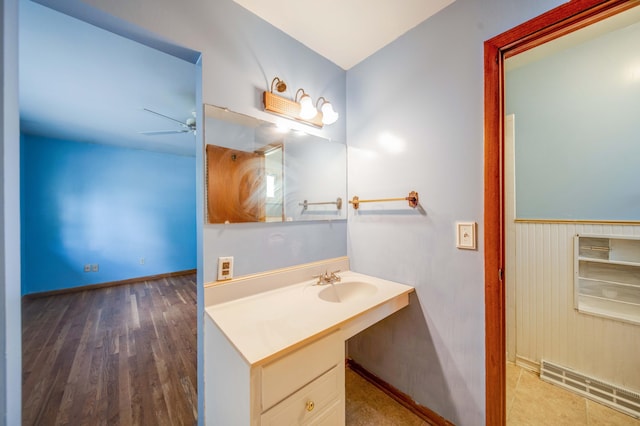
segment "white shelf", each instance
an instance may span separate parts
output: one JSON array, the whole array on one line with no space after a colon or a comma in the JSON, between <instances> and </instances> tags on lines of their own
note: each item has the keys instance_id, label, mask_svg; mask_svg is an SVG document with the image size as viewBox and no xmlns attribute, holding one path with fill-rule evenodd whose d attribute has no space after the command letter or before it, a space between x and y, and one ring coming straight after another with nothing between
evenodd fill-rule
<instances>
[{"instance_id":1,"label":"white shelf","mask_svg":"<svg viewBox=\"0 0 640 426\"><path fill-rule=\"evenodd\" d=\"M601 263L619 265L624 265L629 266L640 267L640 263L639 262L635 262L616 260L611 260L591 258L581 256L577 259L580 261L590 262L597 263Z\"/></svg>"},{"instance_id":2,"label":"white shelf","mask_svg":"<svg viewBox=\"0 0 640 426\"><path fill-rule=\"evenodd\" d=\"M581 296L581 306L578 312L635 324L640 324L640 310L638 309L638 305L627 304L618 302L614 302L608 299L596 298L585 296Z\"/></svg>"},{"instance_id":3,"label":"white shelf","mask_svg":"<svg viewBox=\"0 0 640 426\"><path fill-rule=\"evenodd\" d=\"M640 238L621 236L589 235L576 235L574 243L574 299L575 307L579 312L622 321L640 324Z\"/></svg>"}]
</instances>

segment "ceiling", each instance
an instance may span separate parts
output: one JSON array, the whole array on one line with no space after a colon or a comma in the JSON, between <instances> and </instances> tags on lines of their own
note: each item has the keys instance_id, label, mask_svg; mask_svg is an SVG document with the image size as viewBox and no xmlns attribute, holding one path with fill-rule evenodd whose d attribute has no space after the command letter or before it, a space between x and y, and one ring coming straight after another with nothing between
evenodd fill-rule
<instances>
[{"instance_id":1,"label":"ceiling","mask_svg":"<svg viewBox=\"0 0 640 426\"><path fill-rule=\"evenodd\" d=\"M301 0L234 0L234 1L346 70L352 67L453 2L454 0L359 0L323 0L319 1Z\"/></svg>"},{"instance_id":2,"label":"ceiling","mask_svg":"<svg viewBox=\"0 0 640 426\"><path fill-rule=\"evenodd\" d=\"M186 122L195 111L196 68L193 63L133 41L29 0L20 0L19 64L20 68L20 116L22 132L58 139L116 145L189 156L195 155L195 138L192 132L147 135L140 132L180 131L185 128L178 122ZM452 2L454 0L403 0L399 8L397 0L377 0L372 8L369 0L325 0L318 2L303 0L233 0L344 69L350 68ZM151 110L174 119L163 118L144 109Z\"/></svg>"}]
</instances>

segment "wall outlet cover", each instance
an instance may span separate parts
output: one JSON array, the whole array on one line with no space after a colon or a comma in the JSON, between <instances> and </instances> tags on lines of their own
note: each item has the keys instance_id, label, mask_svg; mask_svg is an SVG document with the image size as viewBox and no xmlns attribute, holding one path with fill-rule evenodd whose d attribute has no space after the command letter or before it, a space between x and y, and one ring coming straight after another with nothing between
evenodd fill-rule
<instances>
[{"instance_id":1,"label":"wall outlet cover","mask_svg":"<svg viewBox=\"0 0 640 426\"><path fill-rule=\"evenodd\" d=\"M228 280L233 278L233 258L231 255L226 257L218 257L218 276L217 278L219 281L224 280Z\"/></svg>"}]
</instances>

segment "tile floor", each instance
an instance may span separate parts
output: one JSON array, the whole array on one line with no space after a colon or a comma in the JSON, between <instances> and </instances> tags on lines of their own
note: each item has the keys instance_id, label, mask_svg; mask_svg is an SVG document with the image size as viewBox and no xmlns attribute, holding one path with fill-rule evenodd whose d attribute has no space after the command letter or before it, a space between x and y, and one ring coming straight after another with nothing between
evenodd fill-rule
<instances>
[{"instance_id":1,"label":"tile floor","mask_svg":"<svg viewBox=\"0 0 640 426\"><path fill-rule=\"evenodd\" d=\"M543 381L536 374L508 362L506 383L507 397L507 426L640 426L640 420L627 415ZM346 372L346 426L372 425L381 426L424 426L428 424L356 373L347 367Z\"/></svg>"},{"instance_id":2,"label":"tile floor","mask_svg":"<svg viewBox=\"0 0 640 426\"><path fill-rule=\"evenodd\" d=\"M427 423L390 397L385 393L349 368L346 368L346 426L425 426L429 424Z\"/></svg>"},{"instance_id":3,"label":"tile floor","mask_svg":"<svg viewBox=\"0 0 640 426\"><path fill-rule=\"evenodd\" d=\"M507 426L537 426L542 425L565 426L640 426L640 420L627 415L541 380L538 375L511 363L507 363L507 374L506 385L507 399L506 403L507 411Z\"/></svg>"}]
</instances>

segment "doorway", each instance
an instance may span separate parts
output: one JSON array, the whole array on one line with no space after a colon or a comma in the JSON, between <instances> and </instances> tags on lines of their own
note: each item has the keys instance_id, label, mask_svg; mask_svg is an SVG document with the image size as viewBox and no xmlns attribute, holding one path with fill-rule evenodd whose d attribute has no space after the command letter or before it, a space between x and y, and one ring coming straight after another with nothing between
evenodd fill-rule
<instances>
[{"instance_id":1,"label":"doorway","mask_svg":"<svg viewBox=\"0 0 640 426\"><path fill-rule=\"evenodd\" d=\"M635 1L585 1L567 3L485 42L485 310L486 332L486 423L492 425L506 424L505 381L506 372L505 297L504 279L505 271L505 253L504 134L504 60L554 39L638 5Z\"/></svg>"},{"instance_id":2,"label":"doorway","mask_svg":"<svg viewBox=\"0 0 640 426\"><path fill-rule=\"evenodd\" d=\"M202 135L195 136L192 127L181 125L192 123L192 112L202 115L197 106L200 75L197 64L115 34L116 29L107 31L31 1L21 4L21 19L32 19L29 25L21 25L20 44L23 49L30 39L35 67L23 66L28 55L21 54L21 73L49 72L37 82L47 84L44 90L35 84L28 85L32 101L40 94L64 96L60 102L33 102L36 107L61 115L70 122L64 129L77 135L89 127L89 135L82 138L73 135L45 137L32 128L27 139L32 148L23 159L37 155L40 162L29 166L44 174L45 164L59 179L39 179L35 186L51 203L38 203L23 207L23 227L25 215L47 215L48 229L58 243L54 255L42 257L42 262L65 264L67 275L49 269L50 276L60 276L60 283L81 287L104 283L122 283L128 279L191 271L197 267L196 199L198 180L196 158ZM42 37L57 44L82 63L67 62L53 49L43 48ZM180 86L178 100L171 89L164 90L160 79L173 76ZM72 102L83 96L92 99L90 107L80 111L61 101ZM24 269L31 274L47 270L23 255ZM28 102L20 100L24 121L36 117ZM141 97L125 105L119 96L122 91ZM109 108L116 105L125 116L122 120L115 120ZM153 69L142 81L134 77L142 68ZM98 135L107 135L115 145L97 143ZM30 293L64 290L60 288L29 288ZM114 304L114 310L128 307L124 296ZM172 243L183 250L184 257L170 253ZM196 309L195 297L184 297L192 310ZM53 222L62 212L66 212L64 224ZM51 69L43 65L55 60L60 68ZM196 360L195 344L189 344L194 364ZM90 29L73 37L72 29ZM163 112L167 118L151 113L143 108ZM78 71L85 64L96 73ZM95 77L99 73L108 77L100 83ZM146 145L132 147L131 138ZM27 169L23 168L23 177L34 178ZM182 110L178 112L162 108L161 104ZM95 121L108 127L90 128ZM22 121L22 131L34 124ZM43 224L46 220L40 217L31 223ZM82 246L88 239L92 243L90 249ZM183 232L185 239L177 238L175 232ZM160 88L146 90L153 84L160 84ZM77 277L94 280L79 283ZM125 285L112 292L122 294ZM97 47L93 43L98 39L104 43ZM115 55L124 55L126 59L113 59ZM33 247L35 237L27 236ZM57 84L61 79L70 85ZM29 80L21 74L22 83ZM74 258L73 249L81 255ZM107 275L114 272L125 276ZM37 276L32 282L42 282ZM82 267L86 261L90 268ZM107 45L106 39L115 43ZM184 71L173 75L177 69Z\"/></svg>"}]
</instances>

